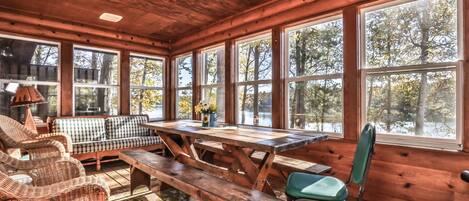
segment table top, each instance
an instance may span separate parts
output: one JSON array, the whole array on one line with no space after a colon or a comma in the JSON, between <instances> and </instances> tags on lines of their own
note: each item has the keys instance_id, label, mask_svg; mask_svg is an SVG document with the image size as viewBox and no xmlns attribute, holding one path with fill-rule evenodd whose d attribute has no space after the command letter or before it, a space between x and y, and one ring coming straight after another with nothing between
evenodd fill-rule
<instances>
[{"instance_id":1,"label":"table top","mask_svg":"<svg viewBox=\"0 0 469 201\"><path fill-rule=\"evenodd\" d=\"M293 130L285 130L259 127L233 126L210 128L202 128L200 121L186 120L179 120L177 121L168 121L150 122L141 124L141 126L155 130L159 135L164 134L175 134L185 136L189 136L198 139L215 141L235 146L250 148L260 151L275 153L281 152L302 147L312 143L322 141L327 139L327 135L325 134Z\"/></svg>"}]
</instances>

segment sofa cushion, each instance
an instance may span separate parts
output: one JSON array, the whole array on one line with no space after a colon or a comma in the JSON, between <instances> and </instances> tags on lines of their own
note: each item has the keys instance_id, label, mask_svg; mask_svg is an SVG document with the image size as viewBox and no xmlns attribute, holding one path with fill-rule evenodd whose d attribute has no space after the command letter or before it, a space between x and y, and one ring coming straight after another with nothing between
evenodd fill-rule
<instances>
[{"instance_id":1,"label":"sofa cushion","mask_svg":"<svg viewBox=\"0 0 469 201\"><path fill-rule=\"evenodd\" d=\"M96 142L89 142L79 143L73 144L73 154L80 154L93 152L97 152L115 150L129 148L135 148L147 146L155 144L160 144L161 142L158 136L147 136L143 137L136 137L130 138L114 139Z\"/></svg>"},{"instance_id":2,"label":"sofa cushion","mask_svg":"<svg viewBox=\"0 0 469 201\"><path fill-rule=\"evenodd\" d=\"M65 133L71 136L72 142L75 143L106 140L105 122L105 118L82 118L76 117L78 118L57 118L53 123L52 127L54 132Z\"/></svg>"},{"instance_id":3,"label":"sofa cushion","mask_svg":"<svg viewBox=\"0 0 469 201\"><path fill-rule=\"evenodd\" d=\"M150 132L149 129L141 127L139 124L148 122L148 116L144 115L133 115L131 116L121 116L109 117L106 119L106 123L107 139L114 139L127 138L145 136L150 136Z\"/></svg>"}]
</instances>

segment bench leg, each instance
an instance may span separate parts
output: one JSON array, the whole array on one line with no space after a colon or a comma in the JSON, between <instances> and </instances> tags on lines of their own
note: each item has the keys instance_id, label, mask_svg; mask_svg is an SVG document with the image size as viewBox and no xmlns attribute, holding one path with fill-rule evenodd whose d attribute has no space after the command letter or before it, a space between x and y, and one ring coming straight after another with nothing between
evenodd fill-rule
<instances>
[{"instance_id":1,"label":"bench leg","mask_svg":"<svg viewBox=\"0 0 469 201\"><path fill-rule=\"evenodd\" d=\"M131 195L133 195L133 191L138 187L142 185L148 187L148 189L151 189L150 182L150 175L134 167L131 167L130 183L130 187Z\"/></svg>"},{"instance_id":2,"label":"bench leg","mask_svg":"<svg viewBox=\"0 0 469 201\"><path fill-rule=\"evenodd\" d=\"M96 157L96 170L99 171L101 170L101 158L99 154L97 152Z\"/></svg>"}]
</instances>

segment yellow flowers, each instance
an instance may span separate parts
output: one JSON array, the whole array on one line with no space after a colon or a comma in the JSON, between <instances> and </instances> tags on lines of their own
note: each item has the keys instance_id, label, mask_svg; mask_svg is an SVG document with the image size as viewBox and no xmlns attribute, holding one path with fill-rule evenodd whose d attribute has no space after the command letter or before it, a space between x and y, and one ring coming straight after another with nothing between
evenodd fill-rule
<instances>
[{"instance_id":1,"label":"yellow flowers","mask_svg":"<svg viewBox=\"0 0 469 201\"><path fill-rule=\"evenodd\" d=\"M196 114L205 114L216 113L217 107L215 104L206 102L207 101L201 101L200 103L195 106L194 105L194 110Z\"/></svg>"}]
</instances>

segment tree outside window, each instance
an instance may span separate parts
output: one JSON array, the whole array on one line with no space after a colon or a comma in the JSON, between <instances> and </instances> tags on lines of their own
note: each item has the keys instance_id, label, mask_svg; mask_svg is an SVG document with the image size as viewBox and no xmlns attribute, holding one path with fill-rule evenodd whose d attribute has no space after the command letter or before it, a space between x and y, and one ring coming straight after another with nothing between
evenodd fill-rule
<instances>
[{"instance_id":1,"label":"tree outside window","mask_svg":"<svg viewBox=\"0 0 469 201\"><path fill-rule=\"evenodd\" d=\"M75 114L76 116L99 115L118 115L118 89L119 87L118 54L110 52L78 47L74 47L74 96Z\"/></svg>"},{"instance_id":2,"label":"tree outside window","mask_svg":"<svg viewBox=\"0 0 469 201\"><path fill-rule=\"evenodd\" d=\"M217 105L217 121L224 122L224 115L225 107L224 109L225 93L224 80L225 74L224 67L225 69L224 52L224 46L219 46L221 47L217 47L202 51L201 54L202 63L201 68L201 82L202 96L202 100L208 101L213 104Z\"/></svg>"},{"instance_id":3,"label":"tree outside window","mask_svg":"<svg viewBox=\"0 0 469 201\"><path fill-rule=\"evenodd\" d=\"M242 124L272 127L272 85L271 81L272 77L272 51L271 34L259 36L247 40L241 41L236 44L237 52L237 65L238 71L237 75L238 97L237 103L238 107L237 116L239 124Z\"/></svg>"},{"instance_id":4,"label":"tree outside window","mask_svg":"<svg viewBox=\"0 0 469 201\"><path fill-rule=\"evenodd\" d=\"M176 107L176 115L177 119L192 119L192 82L193 78L192 67L192 55L183 55L175 59L177 74L177 80Z\"/></svg>"},{"instance_id":5,"label":"tree outside window","mask_svg":"<svg viewBox=\"0 0 469 201\"><path fill-rule=\"evenodd\" d=\"M163 96L164 88L163 72L164 62L162 59L152 57L136 55L131 55L130 58L130 97L130 110L131 114L147 114L151 120L162 119L164 118Z\"/></svg>"},{"instance_id":6,"label":"tree outside window","mask_svg":"<svg viewBox=\"0 0 469 201\"><path fill-rule=\"evenodd\" d=\"M5 115L20 121L24 120L25 111L23 107L10 108L11 98L15 95L15 91L8 91L6 87L15 85L22 86L24 85L35 86L44 97L48 103L35 105L31 108L34 116L39 116L44 122L50 116L57 116L58 87L59 57L59 48L58 44L46 41L40 41L24 38L12 37L4 35L0 37L0 114Z\"/></svg>"},{"instance_id":7,"label":"tree outside window","mask_svg":"<svg viewBox=\"0 0 469 201\"><path fill-rule=\"evenodd\" d=\"M310 130L314 131L331 133L341 135L343 130L343 117L342 84L343 62L343 32L342 19L339 17L333 17L316 22L300 25L295 27L289 28L287 33L288 49L288 67L289 83L288 89L289 97L288 115L289 128Z\"/></svg>"},{"instance_id":8,"label":"tree outside window","mask_svg":"<svg viewBox=\"0 0 469 201\"><path fill-rule=\"evenodd\" d=\"M366 76L364 80L366 84L365 98L366 121L373 122L377 125L377 131L382 134L391 134L446 139L457 139L457 99L459 95L457 91L458 31L458 0L419 0L380 8L373 8L364 12L364 46L363 53L364 58L363 70Z\"/></svg>"}]
</instances>

